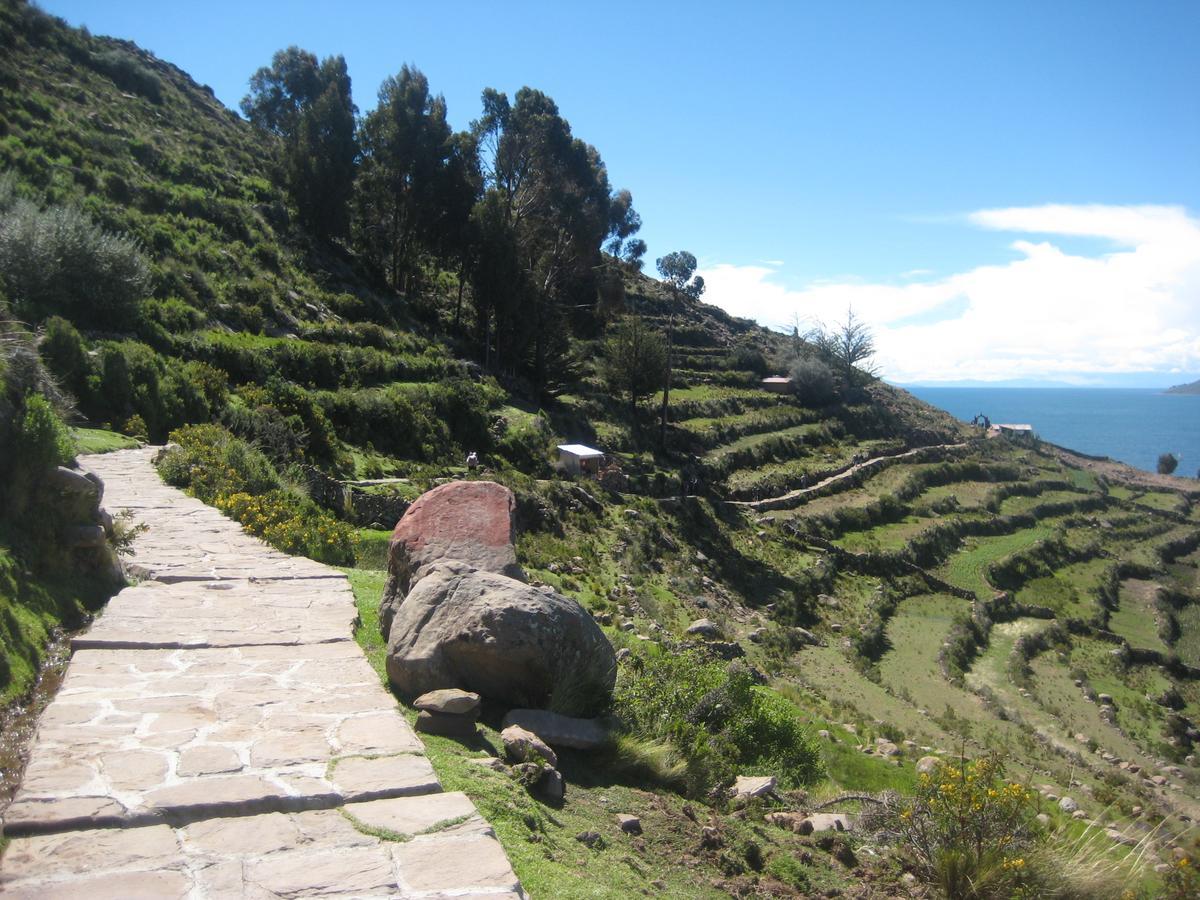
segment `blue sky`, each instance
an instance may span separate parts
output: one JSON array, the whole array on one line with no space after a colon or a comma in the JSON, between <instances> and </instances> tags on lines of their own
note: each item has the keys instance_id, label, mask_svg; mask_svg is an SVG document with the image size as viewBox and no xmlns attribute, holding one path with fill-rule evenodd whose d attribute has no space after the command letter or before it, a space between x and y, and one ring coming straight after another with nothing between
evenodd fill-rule
<instances>
[{"instance_id":1,"label":"blue sky","mask_svg":"<svg viewBox=\"0 0 1200 900\"><path fill-rule=\"evenodd\" d=\"M644 218L651 257L682 247L696 253L710 282L709 300L768 324L837 318L850 302L878 328L884 374L907 382L1018 377L1117 380L1132 372L1200 373L1200 82L1200 3L825 3L399 3L265 3L44 0L44 8L92 31L130 38L212 86L221 100L236 107L252 71L289 43L347 58L360 110L372 108L379 83L406 62L418 65L447 100L454 125L467 127L485 85L512 92L529 83L554 97L577 134L600 149L615 187L629 187ZM1107 319L1073 340L1063 339L1082 315ZM1129 333L1126 322L1135 311L1150 320ZM1104 294L1098 300L1079 295L1081 284Z\"/></svg>"}]
</instances>

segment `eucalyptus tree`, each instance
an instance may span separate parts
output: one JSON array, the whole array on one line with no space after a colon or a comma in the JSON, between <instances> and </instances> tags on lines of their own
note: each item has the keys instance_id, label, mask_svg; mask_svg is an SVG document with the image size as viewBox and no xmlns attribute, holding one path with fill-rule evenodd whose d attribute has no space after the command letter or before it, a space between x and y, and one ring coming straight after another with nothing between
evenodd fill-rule
<instances>
[{"instance_id":1,"label":"eucalyptus tree","mask_svg":"<svg viewBox=\"0 0 1200 900\"><path fill-rule=\"evenodd\" d=\"M445 98L431 93L426 75L405 64L398 75L387 78L380 89L377 107L365 117L360 128L361 168L355 205L355 234L357 244L395 288L408 289L424 252L445 256L460 249L477 189L475 146L469 136L454 133L449 125Z\"/></svg>"},{"instance_id":2,"label":"eucalyptus tree","mask_svg":"<svg viewBox=\"0 0 1200 900\"><path fill-rule=\"evenodd\" d=\"M596 149L574 136L554 101L542 92L525 86L510 103L507 95L490 88L482 92L483 114L471 127L478 147L484 194L474 214L489 236L482 251L475 284L478 315L495 324L496 352L513 369L521 362L539 388L546 386L556 363L561 363L568 351L571 316L577 311L594 309L601 244L610 231L610 193L606 169ZM510 256L521 276L515 285L507 288L493 283L498 267L487 257L493 247ZM488 334L490 323L480 329Z\"/></svg>"},{"instance_id":3,"label":"eucalyptus tree","mask_svg":"<svg viewBox=\"0 0 1200 900\"><path fill-rule=\"evenodd\" d=\"M694 274L697 267L697 260L691 252L681 250L670 253L656 260L656 267L663 280L675 295L695 301L705 292L704 278ZM660 420L660 448L665 449L667 420L669 411L669 395L673 370L673 347L674 313L668 317L666 362Z\"/></svg>"},{"instance_id":4,"label":"eucalyptus tree","mask_svg":"<svg viewBox=\"0 0 1200 900\"><path fill-rule=\"evenodd\" d=\"M313 233L323 237L344 237L348 231L348 205L354 182L358 149L355 137L356 108L352 102L351 82L343 56L329 57L318 63L316 55L295 46L276 52L270 66L260 68L250 78L250 91L241 102L241 110L253 124L278 137L282 145L281 172L301 222Z\"/></svg>"}]
</instances>

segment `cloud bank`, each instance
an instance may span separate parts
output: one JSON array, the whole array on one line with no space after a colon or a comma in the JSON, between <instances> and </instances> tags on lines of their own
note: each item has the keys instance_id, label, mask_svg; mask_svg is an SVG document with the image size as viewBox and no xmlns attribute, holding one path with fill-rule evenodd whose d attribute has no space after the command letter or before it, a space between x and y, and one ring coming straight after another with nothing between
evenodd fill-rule
<instances>
[{"instance_id":1,"label":"cloud bank","mask_svg":"<svg viewBox=\"0 0 1200 900\"><path fill-rule=\"evenodd\" d=\"M844 319L848 307L873 326L883 376L898 382L1059 378L1069 374L1200 370L1200 221L1178 206L1048 205L976 211L965 218L969 226L1023 235L1009 245L1020 257L1002 265L985 265L937 279L918 269L903 274L901 284L815 283L797 291L775 281L776 267L769 265L712 265L702 270L707 286L706 301L767 326L790 329L794 318L831 324ZM1108 244L1094 255L1066 252L1053 238L1097 238Z\"/></svg>"}]
</instances>

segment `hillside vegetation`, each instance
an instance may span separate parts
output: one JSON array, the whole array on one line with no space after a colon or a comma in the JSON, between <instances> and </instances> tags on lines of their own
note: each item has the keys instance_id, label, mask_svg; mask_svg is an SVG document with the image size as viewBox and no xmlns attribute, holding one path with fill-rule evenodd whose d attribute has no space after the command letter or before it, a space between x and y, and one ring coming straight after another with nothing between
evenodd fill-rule
<instances>
[{"instance_id":1,"label":"hillside vegetation","mask_svg":"<svg viewBox=\"0 0 1200 900\"><path fill-rule=\"evenodd\" d=\"M524 571L590 609L625 658L614 704L627 729L610 755L566 754L567 804L548 809L508 779L465 762L479 751L439 737L427 741L446 788L468 791L499 832L523 882L536 896L896 895L907 873L950 896L1117 896L1126 889L1188 896L1172 855L1200 814L1200 491L1186 479L1145 480L1114 465L1101 471L1060 449L984 436L859 369L826 333L777 335L701 302L683 253L658 281L644 274L631 194L611 189L599 152L576 137L550 97L526 88L510 99L488 89L473 129L455 134L423 75L408 66L382 87L379 108L358 116L343 63L287 50L253 78L242 119L178 69L129 43L73 30L25 3L3 0L0 20L0 288L72 407L81 445L99 452L130 438L180 444L162 473L281 548L346 567L360 597L360 640L382 672L376 616L388 531L402 505L441 480L467 476L466 453L517 494ZM979 890L965 893L900 837L911 820L938 822L938 783L917 776L918 760L941 755L947 784L986 778L1018 817L995 834L1031 849L978 861ZM0 531L0 598L5 640L29 648L5 698L28 688L45 636L48 580L17 563L25 552L11 531ZM838 811L880 811L881 826L856 833L795 834L771 813L829 803ZM593 443L616 463L600 483L555 470L558 442ZM722 790L736 774L777 774L782 799L731 809ZM631 841L612 821L618 810L642 816L645 836ZM765 392L762 377L791 373L792 393ZM698 618L710 619L716 638L686 632ZM616 360L666 359L640 373ZM69 598L74 625L92 601ZM981 761L1001 753L1007 777Z\"/></svg>"}]
</instances>

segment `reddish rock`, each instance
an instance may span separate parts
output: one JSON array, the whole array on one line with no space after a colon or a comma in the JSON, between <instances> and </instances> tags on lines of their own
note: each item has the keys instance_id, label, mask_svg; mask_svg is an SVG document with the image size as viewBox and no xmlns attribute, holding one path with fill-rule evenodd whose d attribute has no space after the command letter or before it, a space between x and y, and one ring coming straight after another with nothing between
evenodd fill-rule
<instances>
[{"instance_id":1,"label":"reddish rock","mask_svg":"<svg viewBox=\"0 0 1200 900\"><path fill-rule=\"evenodd\" d=\"M410 590L428 571L433 564L442 561L457 561L478 570L506 575L523 581L525 576L517 562L514 547L515 529L514 525L515 497L508 488L491 481L463 481L445 484L425 493L412 504L395 527L389 547L388 580L380 610L380 625L384 638L388 636L395 612Z\"/></svg>"}]
</instances>

